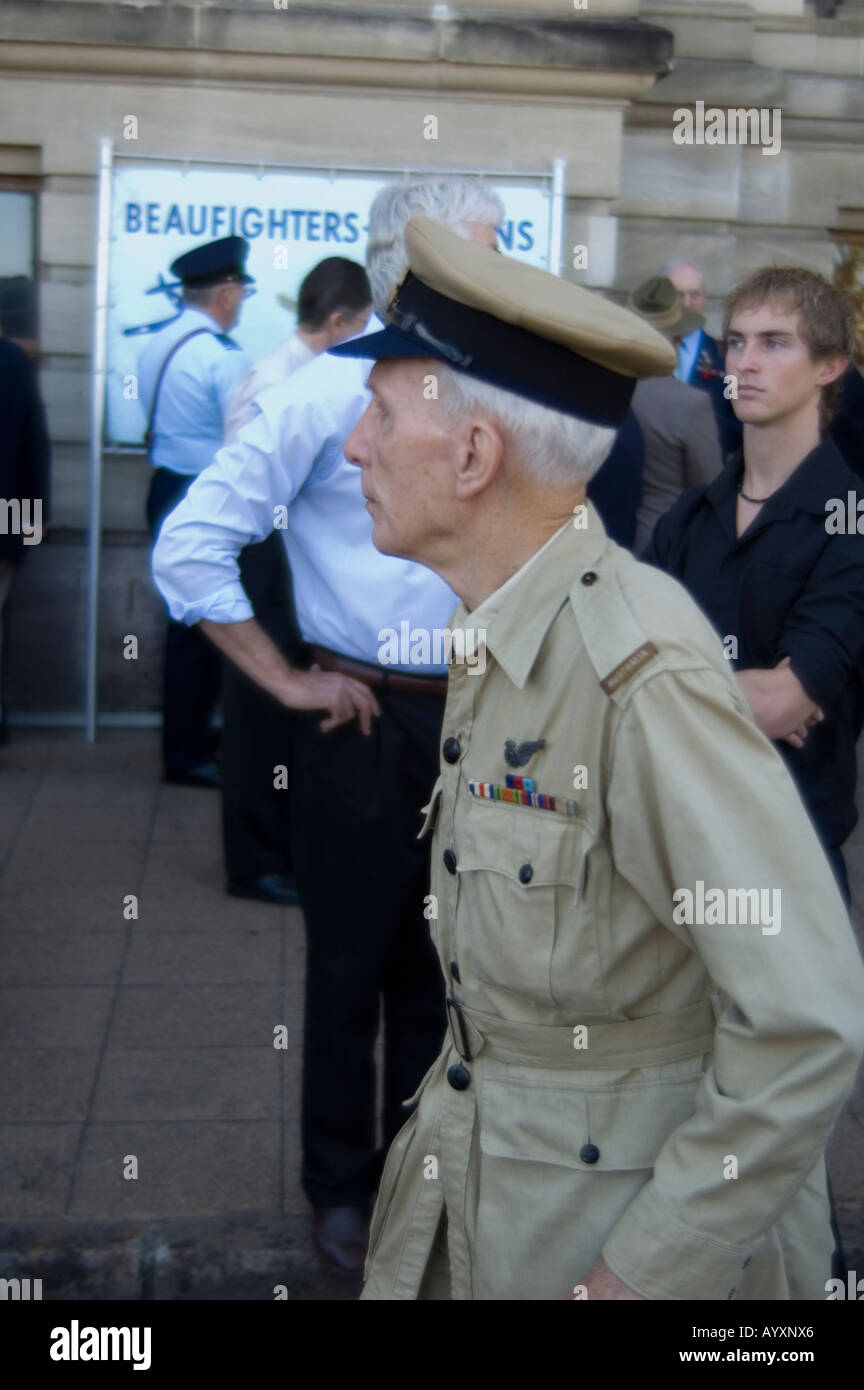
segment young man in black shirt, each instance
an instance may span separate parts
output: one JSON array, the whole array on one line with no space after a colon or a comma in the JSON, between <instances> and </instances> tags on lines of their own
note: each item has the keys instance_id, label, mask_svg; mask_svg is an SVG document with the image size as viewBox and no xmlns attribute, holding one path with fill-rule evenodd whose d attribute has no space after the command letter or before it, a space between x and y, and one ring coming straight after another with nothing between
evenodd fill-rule
<instances>
[{"instance_id":1,"label":"young man in black shirt","mask_svg":"<svg viewBox=\"0 0 864 1390\"><path fill-rule=\"evenodd\" d=\"M735 413L743 425L743 445L711 485L687 490L658 522L643 558L679 578L717 628L761 730L778 745L818 831L848 904L848 885L841 847L855 823L855 743L864 719L864 540L856 528L857 510L846 505L858 482L826 432L838 383L855 351L854 318L847 298L822 277L805 269L773 267L752 274L728 296L725 313L726 373L736 379Z\"/></svg>"}]
</instances>

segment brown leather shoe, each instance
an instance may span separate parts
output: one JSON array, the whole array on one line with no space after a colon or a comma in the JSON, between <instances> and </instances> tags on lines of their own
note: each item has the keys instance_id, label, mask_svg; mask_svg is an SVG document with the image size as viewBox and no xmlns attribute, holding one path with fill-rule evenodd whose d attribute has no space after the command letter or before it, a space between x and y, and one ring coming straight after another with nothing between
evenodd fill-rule
<instances>
[{"instance_id":1,"label":"brown leather shoe","mask_svg":"<svg viewBox=\"0 0 864 1390\"><path fill-rule=\"evenodd\" d=\"M313 1227L316 1247L329 1264L343 1273L355 1276L362 1274L368 1244L369 1214L366 1208L346 1206L314 1210Z\"/></svg>"}]
</instances>

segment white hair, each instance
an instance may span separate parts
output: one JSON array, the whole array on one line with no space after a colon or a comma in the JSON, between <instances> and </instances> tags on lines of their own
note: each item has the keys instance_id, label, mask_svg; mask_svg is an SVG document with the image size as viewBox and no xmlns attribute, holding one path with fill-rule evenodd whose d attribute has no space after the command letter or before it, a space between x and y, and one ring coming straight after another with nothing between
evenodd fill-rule
<instances>
[{"instance_id":1,"label":"white hair","mask_svg":"<svg viewBox=\"0 0 864 1390\"><path fill-rule=\"evenodd\" d=\"M615 428L595 424L555 410L441 364L436 364L436 373L443 388L439 397L445 417L454 421L469 412L478 412L490 418L502 429L527 472L538 481L557 486L579 483L587 484L610 454L617 432Z\"/></svg>"},{"instance_id":2,"label":"white hair","mask_svg":"<svg viewBox=\"0 0 864 1390\"><path fill-rule=\"evenodd\" d=\"M687 267L695 270L702 280L704 285L705 277L703 269L692 260L685 257L670 259L660 266L658 273L662 276L668 276L669 271L681 268Z\"/></svg>"},{"instance_id":3,"label":"white hair","mask_svg":"<svg viewBox=\"0 0 864 1390\"><path fill-rule=\"evenodd\" d=\"M370 208L366 264L376 313L384 319L389 298L408 268L404 242L404 227L412 216L425 216L466 238L470 236L470 224L487 224L497 228L504 221L505 211L501 200L487 184L477 177L436 175L384 186L376 196Z\"/></svg>"}]
</instances>

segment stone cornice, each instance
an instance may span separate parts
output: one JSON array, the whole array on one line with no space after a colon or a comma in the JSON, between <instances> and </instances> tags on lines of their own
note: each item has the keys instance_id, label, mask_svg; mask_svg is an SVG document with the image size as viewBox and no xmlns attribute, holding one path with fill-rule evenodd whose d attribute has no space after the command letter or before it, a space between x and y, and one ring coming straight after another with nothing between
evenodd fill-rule
<instances>
[{"instance_id":1,"label":"stone cornice","mask_svg":"<svg viewBox=\"0 0 864 1390\"><path fill-rule=\"evenodd\" d=\"M576 70L511 66L504 68L460 62L455 64L257 54L126 48L0 42L0 72L33 79L51 74L57 77L180 83L190 81L220 85L307 88L371 89L397 91L413 95L423 92L507 98L631 101L645 95L655 83L654 72L608 68Z\"/></svg>"},{"instance_id":2,"label":"stone cornice","mask_svg":"<svg viewBox=\"0 0 864 1390\"><path fill-rule=\"evenodd\" d=\"M630 97L644 91L672 65L673 37L666 29L636 20L595 20L581 13L565 19L524 16L430 17L397 8L348 9L322 5L294 5L288 10L166 6L5 0L0 11L0 68L31 76L43 72L157 80L330 85L533 95Z\"/></svg>"}]
</instances>

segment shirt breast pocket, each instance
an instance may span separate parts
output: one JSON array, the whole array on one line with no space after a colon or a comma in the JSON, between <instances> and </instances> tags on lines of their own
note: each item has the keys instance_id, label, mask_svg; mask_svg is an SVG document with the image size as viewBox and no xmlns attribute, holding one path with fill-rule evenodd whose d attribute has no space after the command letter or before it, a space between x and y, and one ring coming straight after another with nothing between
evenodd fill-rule
<instances>
[{"instance_id":1,"label":"shirt breast pocket","mask_svg":"<svg viewBox=\"0 0 864 1390\"><path fill-rule=\"evenodd\" d=\"M808 571L765 561L754 561L748 568L743 582L740 613L745 632L740 635L757 660L773 661L790 612L804 591L808 580Z\"/></svg>"},{"instance_id":2,"label":"shirt breast pocket","mask_svg":"<svg viewBox=\"0 0 864 1390\"><path fill-rule=\"evenodd\" d=\"M501 803L477 801L469 805L458 844L459 899L457 913L457 952L464 978L471 976L483 983L547 1005L564 1004L597 1013L605 1006L593 915L586 904L587 854L590 838L586 824L579 819L559 819L550 813Z\"/></svg>"}]
</instances>

